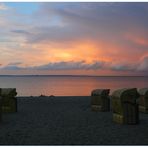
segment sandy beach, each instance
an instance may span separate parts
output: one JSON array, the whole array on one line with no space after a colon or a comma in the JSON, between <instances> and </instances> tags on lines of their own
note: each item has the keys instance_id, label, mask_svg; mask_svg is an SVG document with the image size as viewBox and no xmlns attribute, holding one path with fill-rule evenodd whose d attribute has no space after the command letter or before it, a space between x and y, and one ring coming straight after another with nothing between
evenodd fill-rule
<instances>
[{"instance_id":1,"label":"sandy beach","mask_svg":"<svg viewBox=\"0 0 148 148\"><path fill-rule=\"evenodd\" d=\"M0 123L0 145L148 145L148 115L146 114L140 113L140 124L136 125L122 125L112 122L112 112L92 112L90 106L90 102L91 98L88 96L84 97L29 97L17 97L18 107L18 113L6 113L2 115L2 123Z\"/></svg>"}]
</instances>

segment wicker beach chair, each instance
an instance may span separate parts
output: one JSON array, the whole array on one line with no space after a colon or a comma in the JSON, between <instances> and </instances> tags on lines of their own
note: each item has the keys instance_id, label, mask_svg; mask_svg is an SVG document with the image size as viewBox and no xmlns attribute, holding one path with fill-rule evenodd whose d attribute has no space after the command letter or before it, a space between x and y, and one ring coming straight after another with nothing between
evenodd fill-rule
<instances>
[{"instance_id":1,"label":"wicker beach chair","mask_svg":"<svg viewBox=\"0 0 148 148\"><path fill-rule=\"evenodd\" d=\"M140 90L138 91L140 95L138 103L139 103L139 111L144 113L148 113L148 88L140 88L142 89L138 89Z\"/></svg>"},{"instance_id":2,"label":"wicker beach chair","mask_svg":"<svg viewBox=\"0 0 148 148\"><path fill-rule=\"evenodd\" d=\"M2 97L0 95L0 123L2 120Z\"/></svg>"},{"instance_id":3,"label":"wicker beach chair","mask_svg":"<svg viewBox=\"0 0 148 148\"><path fill-rule=\"evenodd\" d=\"M123 88L125 89L120 89L113 92L111 96L112 105L113 113L113 121L114 121L121 124L135 124L139 123L139 117L138 106L137 101L136 101L139 96L139 95L136 88Z\"/></svg>"},{"instance_id":4,"label":"wicker beach chair","mask_svg":"<svg viewBox=\"0 0 148 148\"><path fill-rule=\"evenodd\" d=\"M92 111L109 111L110 109L110 100L109 95L110 89L96 89L92 91L91 94L91 107Z\"/></svg>"},{"instance_id":5,"label":"wicker beach chair","mask_svg":"<svg viewBox=\"0 0 148 148\"><path fill-rule=\"evenodd\" d=\"M15 96L17 95L16 89L14 88L2 88L1 90L1 94L0 95L2 98L2 112L17 112L17 100Z\"/></svg>"}]
</instances>

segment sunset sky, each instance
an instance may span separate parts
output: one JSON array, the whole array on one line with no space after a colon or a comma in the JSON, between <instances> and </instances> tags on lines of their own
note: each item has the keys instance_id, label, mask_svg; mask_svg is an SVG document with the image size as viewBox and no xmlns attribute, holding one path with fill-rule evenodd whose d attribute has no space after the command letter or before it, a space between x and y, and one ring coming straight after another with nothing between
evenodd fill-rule
<instances>
[{"instance_id":1,"label":"sunset sky","mask_svg":"<svg viewBox=\"0 0 148 148\"><path fill-rule=\"evenodd\" d=\"M27 2L26 3L18 2L0 2L0 75L9 74L37 74L58 75L56 74L73 75L148 75L148 2L144 3L119 3L103 2L105 3L98 2L94 3L66 2L59 2L55 3L49 2L42 3L36 2L31 3Z\"/></svg>"}]
</instances>

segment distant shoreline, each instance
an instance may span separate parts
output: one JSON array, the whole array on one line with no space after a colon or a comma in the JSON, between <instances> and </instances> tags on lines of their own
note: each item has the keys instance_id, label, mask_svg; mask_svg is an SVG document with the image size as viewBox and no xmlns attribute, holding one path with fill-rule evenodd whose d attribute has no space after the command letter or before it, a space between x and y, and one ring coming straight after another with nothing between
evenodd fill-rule
<instances>
[{"instance_id":1,"label":"distant shoreline","mask_svg":"<svg viewBox=\"0 0 148 148\"><path fill-rule=\"evenodd\" d=\"M148 77L148 76L103 76L89 75L0 75L0 77L60 77L58 76L63 77Z\"/></svg>"}]
</instances>

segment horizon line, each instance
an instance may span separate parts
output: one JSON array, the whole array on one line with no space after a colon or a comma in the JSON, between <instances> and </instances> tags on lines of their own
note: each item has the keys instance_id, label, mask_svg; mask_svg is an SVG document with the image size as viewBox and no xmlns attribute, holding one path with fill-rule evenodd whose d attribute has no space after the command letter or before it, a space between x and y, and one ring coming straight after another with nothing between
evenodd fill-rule
<instances>
[{"instance_id":1,"label":"horizon line","mask_svg":"<svg viewBox=\"0 0 148 148\"><path fill-rule=\"evenodd\" d=\"M80 77L78 76L85 77L148 77L148 75L136 75L138 76L134 75L119 75L121 76L117 75L49 75L35 74L27 74L23 75L11 74L1 75L0 73L0 77L3 76L67 76Z\"/></svg>"}]
</instances>

